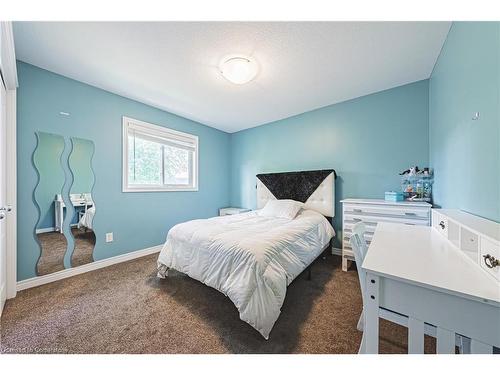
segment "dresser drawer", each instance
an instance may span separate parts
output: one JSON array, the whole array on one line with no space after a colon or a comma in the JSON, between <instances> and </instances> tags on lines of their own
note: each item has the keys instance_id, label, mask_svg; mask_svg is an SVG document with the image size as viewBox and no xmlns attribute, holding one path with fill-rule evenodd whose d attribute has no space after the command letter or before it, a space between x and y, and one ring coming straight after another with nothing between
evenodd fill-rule
<instances>
[{"instance_id":1,"label":"dresser drawer","mask_svg":"<svg viewBox=\"0 0 500 375\"><path fill-rule=\"evenodd\" d=\"M500 264L495 266L495 260L500 262L500 245L496 244L489 240L485 238L481 238L480 245L480 256L479 261L482 268L487 272L500 281Z\"/></svg>"},{"instance_id":2,"label":"dresser drawer","mask_svg":"<svg viewBox=\"0 0 500 375\"><path fill-rule=\"evenodd\" d=\"M387 216L365 215L360 215L353 213L344 212L344 221L345 225L355 224L362 221L368 226L375 226L379 222L383 222L398 223L410 225L423 225L428 226L428 219L407 217L391 217Z\"/></svg>"},{"instance_id":3,"label":"dresser drawer","mask_svg":"<svg viewBox=\"0 0 500 375\"><path fill-rule=\"evenodd\" d=\"M343 243L344 247L348 246L347 247L351 248L350 242L351 233L346 233L345 235L344 233ZM373 236L372 234L371 236L365 233L365 240L368 246L369 246L372 240Z\"/></svg>"},{"instance_id":4,"label":"dresser drawer","mask_svg":"<svg viewBox=\"0 0 500 375\"><path fill-rule=\"evenodd\" d=\"M365 240L366 239L373 237L375 230L376 226L370 227L366 226L365 236ZM350 227L346 226L344 229L344 235L348 235L350 239L350 237L352 234L352 227Z\"/></svg>"},{"instance_id":5,"label":"dresser drawer","mask_svg":"<svg viewBox=\"0 0 500 375\"><path fill-rule=\"evenodd\" d=\"M388 217L408 218L413 219L429 220L429 209L425 208L411 207L392 206L378 205L345 205L344 210L344 214L362 215Z\"/></svg>"},{"instance_id":6,"label":"dresser drawer","mask_svg":"<svg viewBox=\"0 0 500 375\"><path fill-rule=\"evenodd\" d=\"M353 217L355 218L345 219L344 222L344 230L350 232L352 232L352 228L354 227L356 223L363 221L365 225L366 231L369 232L374 233L377 223L378 222L372 222L359 218Z\"/></svg>"}]
</instances>

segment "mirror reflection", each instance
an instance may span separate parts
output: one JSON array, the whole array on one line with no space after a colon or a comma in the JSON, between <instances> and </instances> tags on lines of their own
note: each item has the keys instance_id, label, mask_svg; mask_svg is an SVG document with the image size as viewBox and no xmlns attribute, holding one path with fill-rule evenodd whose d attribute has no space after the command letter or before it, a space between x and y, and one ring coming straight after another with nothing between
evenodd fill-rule
<instances>
[{"instance_id":1,"label":"mirror reflection","mask_svg":"<svg viewBox=\"0 0 500 375\"><path fill-rule=\"evenodd\" d=\"M93 251L95 246L96 238L93 228L93 222L96 208L93 200L91 191L94 184L94 176L91 163L94 150L94 145L92 141L79 138L71 138L72 148L69 158L69 167L73 177L73 182L70 191L70 200L73 206L74 210L70 225L72 235L74 239L74 248L71 258L71 265L74 267L93 262Z\"/></svg>"},{"instance_id":2,"label":"mirror reflection","mask_svg":"<svg viewBox=\"0 0 500 375\"><path fill-rule=\"evenodd\" d=\"M33 161L38 174L38 183L34 192L34 198L39 209L39 218L35 230L36 235L41 248L41 252L36 269L38 275L43 275L62 270L64 269L64 258L67 248L67 242L63 232L62 226L64 219L64 204L62 201L61 192L65 181L65 177L61 162L61 156L64 150L64 140L62 136L41 132L37 132L37 145L33 157Z\"/></svg>"}]
</instances>

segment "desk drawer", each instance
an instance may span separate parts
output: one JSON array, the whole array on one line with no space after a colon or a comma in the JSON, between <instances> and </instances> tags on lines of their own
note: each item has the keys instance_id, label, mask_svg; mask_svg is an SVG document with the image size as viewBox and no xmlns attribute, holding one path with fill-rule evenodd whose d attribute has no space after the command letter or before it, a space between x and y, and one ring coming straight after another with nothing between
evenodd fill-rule
<instances>
[{"instance_id":1,"label":"desk drawer","mask_svg":"<svg viewBox=\"0 0 500 375\"><path fill-rule=\"evenodd\" d=\"M479 260L481 268L494 277L500 282L500 264L494 265L500 261L500 245L496 244L489 240L485 238L481 238L480 245L480 249Z\"/></svg>"},{"instance_id":2,"label":"desk drawer","mask_svg":"<svg viewBox=\"0 0 500 375\"><path fill-rule=\"evenodd\" d=\"M362 215L388 217L408 218L413 219L429 220L430 210L426 208L410 207L393 206L373 205L357 205L345 205L344 210L344 214Z\"/></svg>"},{"instance_id":3,"label":"desk drawer","mask_svg":"<svg viewBox=\"0 0 500 375\"><path fill-rule=\"evenodd\" d=\"M432 218L432 226L440 233L445 237L448 238L448 218L439 214L435 213Z\"/></svg>"},{"instance_id":4,"label":"desk drawer","mask_svg":"<svg viewBox=\"0 0 500 375\"><path fill-rule=\"evenodd\" d=\"M479 236L475 233L470 231L464 227L460 227L460 242L458 246L467 256L475 262L479 262L478 261ZM450 235L450 230L449 233Z\"/></svg>"}]
</instances>

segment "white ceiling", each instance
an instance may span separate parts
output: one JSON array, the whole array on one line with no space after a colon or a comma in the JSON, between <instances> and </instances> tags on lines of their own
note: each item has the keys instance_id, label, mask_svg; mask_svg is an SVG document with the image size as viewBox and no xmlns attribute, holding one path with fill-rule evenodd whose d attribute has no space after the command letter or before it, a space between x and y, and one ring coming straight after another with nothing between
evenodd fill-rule
<instances>
[{"instance_id":1,"label":"white ceiling","mask_svg":"<svg viewBox=\"0 0 500 375\"><path fill-rule=\"evenodd\" d=\"M401 85L429 78L450 26L450 22L258 22L90 22L15 22L14 27L16 54L18 59L57 73L165 110L228 132L233 132L288 117L321 107ZM253 81L245 85L234 85L222 77L217 68L221 58L233 52L255 57L261 69Z\"/></svg>"}]
</instances>

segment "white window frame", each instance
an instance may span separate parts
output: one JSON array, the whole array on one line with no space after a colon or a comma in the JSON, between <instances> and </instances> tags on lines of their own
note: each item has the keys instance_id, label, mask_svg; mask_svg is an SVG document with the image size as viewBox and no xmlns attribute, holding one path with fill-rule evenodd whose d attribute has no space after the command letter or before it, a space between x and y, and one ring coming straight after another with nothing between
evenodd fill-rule
<instances>
[{"instance_id":1,"label":"white window frame","mask_svg":"<svg viewBox=\"0 0 500 375\"><path fill-rule=\"evenodd\" d=\"M122 192L156 192L179 191L198 191L198 167L199 149L198 136L191 134L178 131L131 118L123 116L122 121L122 143L123 147L122 152ZM130 125L140 126L145 131L149 131L153 134L160 135L166 137L173 136L189 138L194 142L195 148L193 159L193 185L189 186L167 185L137 185L129 184L128 179L128 172L129 168L128 157L128 133Z\"/></svg>"}]
</instances>

